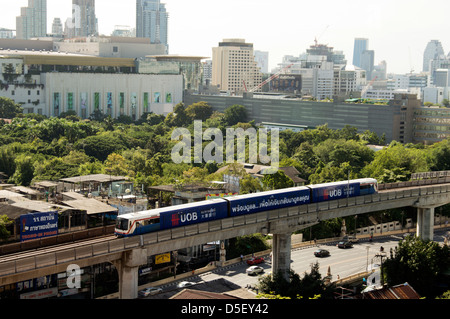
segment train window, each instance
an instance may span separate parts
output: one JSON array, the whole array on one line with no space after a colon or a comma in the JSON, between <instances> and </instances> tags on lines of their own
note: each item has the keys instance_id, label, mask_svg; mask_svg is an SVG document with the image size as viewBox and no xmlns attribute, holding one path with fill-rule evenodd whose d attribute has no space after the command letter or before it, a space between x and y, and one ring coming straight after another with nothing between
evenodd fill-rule
<instances>
[{"instance_id":1,"label":"train window","mask_svg":"<svg viewBox=\"0 0 450 319\"><path fill-rule=\"evenodd\" d=\"M128 228L128 221L127 219L117 218L116 227L118 229L123 230L127 230Z\"/></svg>"}]
</instances>

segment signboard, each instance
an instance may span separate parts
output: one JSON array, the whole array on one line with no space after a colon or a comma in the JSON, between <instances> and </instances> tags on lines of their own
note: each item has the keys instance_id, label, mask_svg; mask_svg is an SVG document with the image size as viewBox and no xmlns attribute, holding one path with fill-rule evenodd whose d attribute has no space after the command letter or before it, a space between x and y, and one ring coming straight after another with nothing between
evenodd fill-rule
<instances>
[{"instance_id":1,"label":"signboard","mask_svg":"<svg viewBox=\"0 0 450 319\"><path fill-rule=\"evenodd\" d=\"M166 254L157 255L155 258L155 263L156 265L160 264L169 263L171 261L171 257L170 253L166 253Z\"/></svg>"},{"instance_id":2,"label":"signboard","mask_svg":"<svg viewBox=\"0 0 450 319\"><path fill-rule=\"evenodd\" d=\"M220 193L216 194L207 194L206 196L206 200L212 199L214 198L218 198L229 197L238 195L238 193Z\"/></svg>"},{"instance_id":3,"label":"signboard","mask_svg":"<svg viewBox=\"0 0 450 319\"><path fill-rule=\"evenodd\" d=\"M58 212L47 212L45 213L37 213L24 215L20 216L20 240L24 241L42 238L54 236L58 234Z\"/></svg>"}]
</instances>

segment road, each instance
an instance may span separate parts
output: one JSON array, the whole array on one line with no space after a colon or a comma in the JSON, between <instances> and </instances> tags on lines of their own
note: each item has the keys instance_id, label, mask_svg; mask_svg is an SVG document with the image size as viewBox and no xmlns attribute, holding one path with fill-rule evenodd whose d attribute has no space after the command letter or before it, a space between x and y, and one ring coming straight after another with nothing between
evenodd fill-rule
<instances>
[{"instance_id":1,"label":"road","mask_svg":"<svg viewBox=\"0 0 450 319\"><path fill-rule=\"evenodd\" d=\"M366 271L368 267L372 267L372 264L380 264L380 259L374 255L379 252L382 245L388 257L390 249L396 247L402 238L401 236L386 236L375 238L372 242L364 241L354 244L352 248L343 249L336 246L336 242L324 245L313 245L293 250L291 254L291 269L302 276L306 272L310 273L311 265L317 261L322 278L326 276L329 266L332 274L332 281ZM222 278L230 282L239 287L256 286L259 276L249 276L244 272L249 266L244 262L228 266L225 268L219 268L213 271L198 276L194 276L186 280L195 283L209 283ZM182 290L176 288L177 281L174 283L163 288L163 293L157 296L146 297L150 299L165 299ZM313 252L319 248L327 249L330 253L329 257L316 258ZM263 275L271 273L271 261L268 255L265 263L259 265L265 269ZM435 232L435 241L442 243L444 239L445 230Z\"/></svg>"}]
</instances>

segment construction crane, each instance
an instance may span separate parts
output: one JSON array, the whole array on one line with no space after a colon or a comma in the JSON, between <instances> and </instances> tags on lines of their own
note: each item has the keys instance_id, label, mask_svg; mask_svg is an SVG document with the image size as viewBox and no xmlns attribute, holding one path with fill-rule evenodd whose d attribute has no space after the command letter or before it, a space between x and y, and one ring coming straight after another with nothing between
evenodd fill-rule
<instances>
[{"instance_id":1,"label":"construction crane","mask_svg":"<svg viewBox=\"0 0 450 319\"><path fill-rule=\"evenodd\" d=\"M319 37L316 36L314 41L315 43L316 48L318 46L318 42L323 35L327 30L329 27L329 25L327 25L324 30L323 30L319 36Z\"/></svg>"},{"instance_id":2,"label":"construction crane","mask_svg":"<svg viewBox=\"0 0 450 319\"><path fill-rule=\"evenodd\" d=\"M248 91L249 92L251 93L256 91L263 87L264 85L269 83L273 80L277 78L287 70L293 66L295 64L291 64L281 69L281 70L270 77L257 86L253 88ZM246 89L245 83L244 81L244 86L246 91L247 91Z\"/></svg>"},{"instance_id":3,"label":"construction crane","mask_svg":"<svg viewBox=\"0 0 450 319\"><path fill-rule=\"evenodd\" d=\"M376 75L369 83L367 86L365 86L361 92L361 98L363 98L363 96L368 90L375 81L376 81L377 77Z\"/></svg>"}]
</instances>

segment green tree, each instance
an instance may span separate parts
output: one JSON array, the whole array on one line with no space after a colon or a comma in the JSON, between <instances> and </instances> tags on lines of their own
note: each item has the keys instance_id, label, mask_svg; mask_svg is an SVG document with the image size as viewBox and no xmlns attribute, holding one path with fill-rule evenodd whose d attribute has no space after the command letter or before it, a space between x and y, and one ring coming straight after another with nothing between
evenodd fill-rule
<instances>
[{"instance_id":1,"label":"green tree","mask_svg":"<svg viewBox=\"0 0 450 319\"><path fill-rule=\"evenodd\" d=\"M234 105L225 109L224 116L224 120L227 126L232 126L240 122L246 122L247 118L247 112L244 106L240 105Z\"/></svg>"},{"instance_id":2,"label":"green tree","mask_svg":"<svg viewBox=\"0 0 450 319\"><path fill-rule=\"evenodd\" d=\"M106 174L114 175L119 176L126 176L129 174L129 170L125 159L122 155L114 153L108 155L104 165L105 166L104 170Z\"/></svg>"},{"instance_id":3,"label":"green tree","mask_svg":"<svg viewBox=\"0 0 450 319\"><path fill-rule=\"evenodd\" d=\"M18 115L23 113L23 109L11 99L4 97L0 97L0 118L3 118L10 119L14 118Z\"/></svg>"},{"instance_id":4,"label":"green tree","mask_svg":"<svg viewBox=\"0 0 450 319\"><path fill-rule=\"evenodd\" d=\"M94 136L89 136L76 142L74 146L77 149L81 151L82 150L89 156L93 157L102 162L105 161L109 154L123 150L129 148L131 139L127 136L114 131L115 132L104 132Z\"/></svg>"},{"instance_id":5,"label":"green tree","mask_svg":"<svg viewBox=\"0 0 450 319\"><path fill-rule=\"evenodd\" d=\"M431 161L430 167L432 171L441 171L450 170L450 160L449 162L450 154L450 137L440 142L433 144L430 149L430 163Z\"/></svg>"},{"instance_id":6,"label":"green tree","mask_svg":"<svg viewBox=\"0 0 450 319\"><path fill-rule=\"evenodd\" d=\"M24 154L20 154L15 161L16 169L14 175L9 179L16 184L24 186L29 186L34 176L34 167L32 157Z\"/></svg>"},{"instance_id":7,"label":"green tree","mask_svg":"<svg viewBox=\"0 0 450 319\"><path fill-rule=\"evenodd\" d=\"M252 235L248 235L230 239L229 241L229 245L227 249L227 258L229 259L236 258L242 255L247 255L266 250L270 248L270 247L267 243L265 238L260 234L254 234Z\"/></svg>"},{"instance_id":8,"label":"green tree","mask_svg":"<svg viewBox=\"0 0 450 319\"><path fill-rule=\"evenodd\" d=\"M191 120L186 111L186 109L183 103L178 103L174 108L173 112L168 114L168 115L165 120L164 123L170 127L184 127L190 124Z\"/></svg>"},{"instance_id":9,"label":"green tree","mask_svg":"<svg viewBox=\"0 0 450 319\"><path fill-rule=\"evenodd\" d=\"M240 179L240 194L245 194L254 193L258 192L263 191L263 187L261 183L258 178L252 177L251 175L247 174L246 176Z\"/></svg>"},{"instance_id":10,"label":"green tree","mask_svg":"<svg viewBox=\"0 0 450 319\"><path fill-rule=\"evenodd\" d=\"M266 174L262 179L262 183L267 190L273 190L286 188L293 187L294 183L282 170L278 170L276 173L272 174Z\"/></svg>"},{"instance_id":11,"label":"green tree","mask_svg":"<svg viewBox=\"0 0 450 319\"><path fill-rule=\"evenodd\" d=\"M288 282L279 271L271 276L265 276L260 278L258 282L258 286L260 293L292 299L300 299L304 298L313 299L318 298L329 299L333 298L333 294L334 288L327 286L319 271L319 266L318 262L311 264L311 270L309 273L305 272L302 278L301 276L291 270Z\"/></svg>"},{"instance_id":12,"label":"green tree","mask_svg":"<svg viewBox=\"0 0 450 319\"><path fill-rule=\"evenodd\" d=\"M426 150L417 148L410 145L402 145L401 143L393 141L388 147L375 153L374 160L369 164L363 168L361 174L364 176L368 176L379 179L387 172L384 170L391 170L400 169L406 177L404 178L408 179L412 173L429 171L429 166L426 154Z\"/></svg>"},{"instance_id":13,"label":"green tree","mask_svg":"<svg viewBox=\"0 0 450 319\"><path fill-rule=\"evenodd\" d=\"M10 236L11 235L7 228L9 225L13 224L13 220L12 222L6 215L0 215L0 240L7 240Z\"/></svg>"},{"instance_id":14,"label":"green tree","mask_svg":"<svg viewBox=\"0 0 450 319\"><path fill-rule=\"evenodd\" d=\"M5 145L7 146L0 147L0 172L3 172L10 176L15 173L16 165L15 161L16 155L11 146L12 145Z\"/></svg>"},{"instance_id":15,"label":"green tree","mask_svg":"<svg viewBox=\"0 0 450 319\"><path fill-rule=\"evenodd\" d=\"M390 286L407 282L422 296L430 297L434 297L442 293L437 287L437 285L442 277L444 272L448 270L450 263L448 246L441 246L436 242L423 240L418 237L408 236L398 244L400 245L390 252L390 256L383 264L383 270L385 282Z\"/></svg>"},{"instance_id":16,"label":"green tree","mask_svg":"<svg viewBox=\"0 0 450 319\"><path fill-rule=\"evenodd\" d=\"M192 120L199 120L206 121L211 116L213 112L212 108L208 103L204 102L199 102L191 105L186 108L186 113L191 119Z\"/></svg>"}]
</instances>

